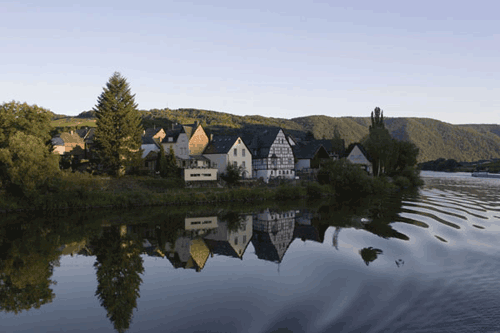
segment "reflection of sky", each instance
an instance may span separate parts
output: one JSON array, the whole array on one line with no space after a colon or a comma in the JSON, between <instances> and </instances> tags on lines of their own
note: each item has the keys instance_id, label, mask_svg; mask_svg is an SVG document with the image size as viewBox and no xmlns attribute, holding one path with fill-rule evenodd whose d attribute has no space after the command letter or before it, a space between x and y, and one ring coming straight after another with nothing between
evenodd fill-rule
<instances>
[{"instance_id":1,"label":"reflection of sky","mask_svg":"<svg viewBox=\"0 0 500 333\"><path fill-rule=\"evenodd\" d=\"M144 269L138 302L129 332L157 331L178 332L271 332L278 328L309 332L366 331L366 327L372 327L375 333L389 328L395 332L420 329L431 331L436 327L469 327L473 331L482 331L478 327L497 329L495 319L500 310L498 240L498 221L492 216L499 213L480 209L474 211L475 216L468 214L474 206L467 195L478 189L460 190L459 196L453 196L454 187L442 182L436 190L431 180L418 200L407 199L400 222L391 223L391 227L410 238L406 241L394 238L386 239L362 229L343 228L338 235L338 250L333 246L334 226L326 229L323 244L312 241L296 239L290 244L280 264L258 259L252 241L248 245L242 259L219 255L209 256L201 273L191 269L175 269L168 259L143 255ZM94 295L97 288L94 265L95 257L62 256L61 266L55 268L52 280L58 283L53 288L56 295L54 302L18 315L0 313L0 332L32 332L35 326L41 332L50 332L57 328L67 332L71 329L113 331L112 326L98 300ZM367 266L361 257L360 250L369 247L383 251L378 258ZM403 222L404 218L426 222L427 228ZM453 209L440 206L432 207L431 200L443 205L452 205L451 197L458 206ZM457 225L461 228L455 229L435 219L430 214ZM490 209L499 209L493 203L488 202ZM485 229L477 229L473 224L482 225ZM440 241L436 236L443 237L447 242ZM493 190L485 186L484 191Z\"/></svg>"}]
</instances>

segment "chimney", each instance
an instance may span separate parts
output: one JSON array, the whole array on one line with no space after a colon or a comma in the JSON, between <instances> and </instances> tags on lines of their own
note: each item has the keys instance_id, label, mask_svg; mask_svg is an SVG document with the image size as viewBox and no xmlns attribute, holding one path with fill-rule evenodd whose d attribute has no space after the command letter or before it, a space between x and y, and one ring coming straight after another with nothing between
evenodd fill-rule
<instances>
[{"instance_id":1,"label":"chimney","mask_svg":"<svg viewBox=\"0 0 500 333\"><path fill-rule=\"evenodd\" d=\"M198 126L198 122L197 119L194 123L194 128L195 130Z\"/></svg>"},{"instance_id":2,"label":"chimney","mask_svg":"<svg viewBox=\"0 0 500 333\"><path fill-rule=\"evenodd\" d=\"M74 132L73 131L72 129L70 132L70 133L72 136Z\"/></svg>"}]
</instances>

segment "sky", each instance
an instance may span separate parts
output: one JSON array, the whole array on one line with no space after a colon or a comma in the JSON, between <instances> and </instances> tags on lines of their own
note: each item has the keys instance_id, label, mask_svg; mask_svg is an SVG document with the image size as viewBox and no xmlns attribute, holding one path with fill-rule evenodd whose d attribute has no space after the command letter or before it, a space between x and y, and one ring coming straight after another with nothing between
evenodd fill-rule
<instances>
[{"instance_id":1,"label":"sky","mask_svg":"<svg viewBox=\"0 0 500 333\"><path fill-rule=\"evenodd\" d=\"M481 123L500 124L500 1L383 1L217 1L128 1L86 0L74 5L71 1L3 0L0 5L0 103L14 101L36 104L58 114L75 115L93 108L107 81L115 71L120 72L127 80L140 110L196 108L240 115L258 115L288 119L310 115L345 116L368 116L375 107L383 108L385 117L419 117L432 118L454 124Z\"/></svg>"}]
</instances>

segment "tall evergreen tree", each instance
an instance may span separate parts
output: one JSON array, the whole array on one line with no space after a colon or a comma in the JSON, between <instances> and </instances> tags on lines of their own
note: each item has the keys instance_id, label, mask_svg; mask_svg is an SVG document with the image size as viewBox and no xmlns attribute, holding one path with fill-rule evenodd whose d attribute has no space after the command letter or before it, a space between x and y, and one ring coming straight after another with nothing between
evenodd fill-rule
<instances>
[{"instance_id":1,"label":"tall evergreen tree","mask_svg":"<svg viewBox=\"0 0 500 333\"><path fill-rule=\"evenodd\" d=\"M96 149L101 163L107 172L114 175L120 174L124 171L125 167L133 164L140 158L141 134L143 130L141 123L140 115L134 99L135 95L131 94L129 85L124 77L116 71L110 78L103 90L102 94L98 98L98 102L94 109L97 119L96 124L95 141Z\"/></svg>"},{"instance_id":2,"label":"tall evergreen tree","mask_svg":"<svg viewBox=\"0 0 500 333\"><path fill-rule=\"evenodd\" d=\"M385 129L385 126L383 116L383 111L378 107L377 106L371 114L371 124L369 128L370 132L371 131L374 129L380 128L381 129Z\"/></svg>"}]
</instances>

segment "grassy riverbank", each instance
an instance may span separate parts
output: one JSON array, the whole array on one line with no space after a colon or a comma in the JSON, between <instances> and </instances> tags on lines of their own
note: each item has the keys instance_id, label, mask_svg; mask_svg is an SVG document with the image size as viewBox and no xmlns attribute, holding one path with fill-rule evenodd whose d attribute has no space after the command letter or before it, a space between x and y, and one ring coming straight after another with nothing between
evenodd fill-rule
<instances>
[{"instance_id":1,"label":"grassy riverbank","mask_svg":"<svg viewBox=\"0 0 500 333\"><path fill-rule=\"evenodd\" d=\"M356 172L352 174L340 174L329 182L298 182L294 184L286 183L278 186L258 185L251 187L236 186L229 188L185 188L183 183L177 180L148 177L136 177L130 176L117 178L109 177L92 176L88 174L72 173L63 173L41 192L31 193L30 195L11 193L4 191L0 192L0 212L4 212L23 210L40 210L51 211L63 209L121 208L148 206L158 206L173 205L177 206L202 205L229 202L267 202L309 198L332 197L361 197L367 195L387 193L419 185L402 176L393 179L380 177L376 178L362 175Z\"/></svg>"}]
</instances>

